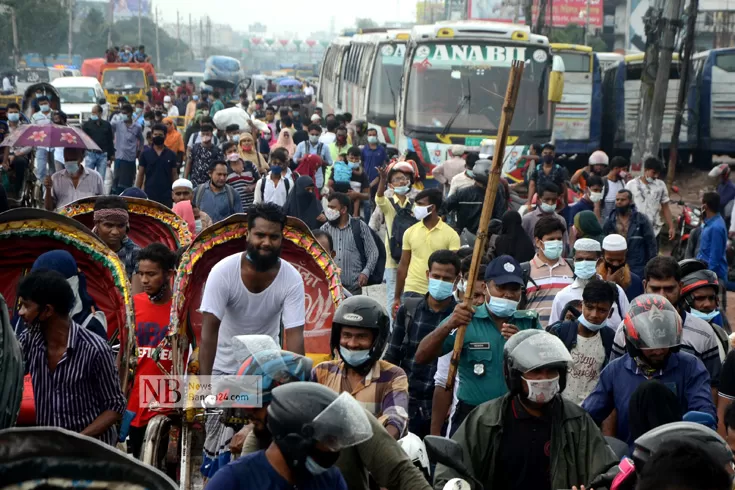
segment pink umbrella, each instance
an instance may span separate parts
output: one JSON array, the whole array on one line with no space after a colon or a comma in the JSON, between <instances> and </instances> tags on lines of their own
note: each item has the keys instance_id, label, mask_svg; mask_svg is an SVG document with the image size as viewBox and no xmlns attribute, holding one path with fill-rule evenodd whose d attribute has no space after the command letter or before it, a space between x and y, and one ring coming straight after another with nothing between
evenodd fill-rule
<instances>
[{"instance_id":1,"label":"pink umbrella","mask_svg":"<svg viewBox=\"0 0 735 490\"><path fill-rule=\"evenodd\" d=\"M97 144L85 133L80 129L75 127L50 124L41 125L33 124L28 125L22 125L12 134L3 141L0 146L21 147L26 147L77 148L91 150L100 150Z\"/></svg>"}]
</instances>

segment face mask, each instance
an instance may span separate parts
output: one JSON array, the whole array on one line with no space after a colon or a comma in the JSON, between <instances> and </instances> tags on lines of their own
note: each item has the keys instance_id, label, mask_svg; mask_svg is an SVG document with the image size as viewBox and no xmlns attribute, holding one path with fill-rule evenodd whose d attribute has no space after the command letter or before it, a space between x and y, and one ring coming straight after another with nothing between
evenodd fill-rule
<instances>
[{"instance_id":1,"label":"face mask","mask_svg":"<svg viewBox=\"0 0 735 490\"><path fill-rule=\"evenodd\" d=\"M94 121L98 121L99 120L99 116L95 115L91 115L90 118L90 120Z\"/></svg>"},{"instance_id":2,"label":"face mask","mask_svg":"<svg viewBox=\"0 0 735 490\"><path fill-rule=\"evenodd\" d=\"M610 273L614 273L626 266L625 263L618 265L614 265L606 261L605 260L605 265L607 269L608 269Z\"/></svg>"},{"instance_id":3,"label":"face mask","mask_svg":"<svg viewBox=\"0 0 735 490\"><path fill-rule=\"evenodd\" d=\"M142 114L143 110L142 108L136 108L135 111L136 114L138 115Z\"/></svg>"},{"instance_id":4,"label":"face mask","mask_svg":"<svg viewBox=\"0 0 735 490\"><path fill-rule=\"evenodd\" d=\"M501 318L510 318L517 310L518 302L498 297L490 296L490 300L486 302L486 306L489 312L495 316Z\"/></svg>"},{"instance_id":5,"label":"face mask","mask_svg":"<svg viewBox=\"0 0 735 490\"><path fill-rule=\"evenodd\" d=\"M339 219L341 215L340 211L330 208L326 208L324 211L325 217L326 217L328 221L333 222Z\"/></svg>"},{"instance_id":6,"label":"face mask","mask_svg":"<svg viewBox=\"0 0 735 490\"><path fill-rule=\"evenodd\" d=\"M430 208L433 207L430 205L428 206L415 206L413 212L415 218L420 221L422 220L431 214Z\"/></svg>"},{"instance_id":7,"label":"face mask","mask_svg":"<svg viewBox=\"0 0 735 490\"><path fill-rule=\"evenodd\" d=\"M165 138L162 136L154 136L152 139L153 144L157 146L160 146L164 144Z\"/></svg>"},{"instance_id":8,"label":"face mask","mask_svg":"<svg viewBox=\"0 0 735 490\"><path fill-rule=\"evenodd\" d=\"M231 141L235 142L239 142L240 138L240 136L239 134L235 134L231 136ZM249 151L248 149L247 151Z\"/></svg>"},{"instance_id":9,"label":"face mask","mask_svg":"<svg viewBox=\"0 0 735 490\"><path fill-rule=\"evenodd\" d=\"M400 186L398 187L394 187L393 189L395 194L402 195L406 195L409 191L410 190L409 186Z\"/></svg>"},{"instance_id":10,"label":"face mask","mask_svg":"<svg viewBox=\"0 0 735 490\"><path fill-rule=\"evenodd\" d=\"M624 206L620 206L616 207L617 212L622 215L627 215L630 209L630 205L626 205Z\"/></svg>"},{"instance_id":11,"label":"face mask","mask_svg":"<svg viewBox=\"0 0 735 490\"><path fill-rule=\"evenodd\" d=\"M328 471L329 468L325 468L321 466L317 463L314 460L311 456L307 456L305 463L305 468L313 475L318 475Z\"/></svg>"},{"instance_id":12,"label":"face mask","mask_svg":"<svg viewBox=\"0 0 735 490\"><path fill-rule=\"evenodd\" d=\"M240 158L238 154L236 153L232 153L227 156L227 160L231 162L235 162L239 160Z\"/></svg>"},{"instance_id":13,"label":"face mask","mask_svg":"<svg viewBox=\"0 0 735 490\"><path fill-rule=\"evenodd\" d=\"M163 107L169 108L171 107L171 103L169 102L167 102L163 104L165 106ZM137 110L136 111L137 113Z\"/></svg>"},{"instance_id":14,"label":"face mask","mask_svg":"<svg viewBox=\"0 0 735 490\"><path fill-rule=\"evenodd\" d=\"M249 153L250 152L253 150L253 146L251 145L242 145L241 147L243 152Z\"/></svg>"},{"instance_id":15,"label":"face mask","mask_svg":"<svg viewBox=\"0 0 735 490\"><path fill-rule=\"evenodd\" d=\"M198 101L199 100L199 96L197 95L195 95L192 97L194 101Z\"/></svg>"},{"instance_id":16,"label":"face mask","mask_svg":"<svg viewBox=\"0 0 735 490\"><path fill-rule=\"evenodd\" d=\"M590 196L590 200L594 203L596 203L602 200L602 196L603 196L602 192L591 192L589 198Z\"/></svg>"},{"instance_id":17,"label":"face mask","mask_svg":"<svg viewBox=\"0 0 735 490\"><path fill-rule=\"evenodd\" d=\"M309 139L310 143L313 144L318 144L319 138L319 136L311 135L310 134Z\"/></svg>"},{"instance_id":18,"label":"face mask","mask_svg":"<svg viewBox=\"0 0 735 490\"><path fill-rule=\"evenodd\" d=\"M370 350L351 350L344 347L340 346L339 351L342 358L347 364L354 367L358 367L368 361L370 357Z\"/></svg>"},{"instance_id":19,"label":"face mask","mask_svg":"<svg viewBox=\"0 0 735 490\"><path fill-rule=\"evenodd\" d=\"M65 162L65 169L71 174L75 174L79 171L80 167L79 163L75 161L71 161L69 162Z\"/></svg>"},{"instance_id":20,"label":"face mask","mask_svg":"<svg viewBox=\"0 0 735 490\"><path fill-rule=\"evenodd\" d=\"M542 157L544 163L553 163L554 159L554 156L552 155L545 155Z\"/></svg>"},{"instance_id":21,"label":"face mask","mask_svg":"<svg viewBox=\"0 0 735 490\"><path fill-rule=\"evenodd\" d=\"M378 140L377 136L369 136L367 137L368 143L372 144L376 144L378 141Z\"/></svg>"},{"instance_id":22,"label":"face mask","mask_svg":"<svg viewBox=\"0 0 735 490\"><path fill-rule=\"evenodd\" d=\"M123 116L123 120L127 122L131 120L131 115L129 114L124 114Z\"/></svg>"},{"instance_id":23,"label":"face mask","mask_svg":"<svg viewBox=\"0 0 735 490\"><path fill-rule=\"evenodd\" d=\"M50 106L46 104L42 105L40 105L40 108L42 112L49 112L50 110Z\"/></svg>"},{"instance_id":24,"label":"face mask","mask_svg":"<svg viewBox=\"0 0 735 490\"><path fill-rule=\"evenodd\" d=\"M653 184L657 179L653 177L646 177L646 181L650 184Z\"/></svg>"},{"instance_id":25,"label":"face mask","mask_svg":"<svg viewBox=\"0 0 735 490\"><path fill-rule=\"evenodd\" d=\"M529 392L527 398L529 401L540 404L545 404L550 402L559 392L559 375L555 378L547 380L529 380L523 377L521 378L527 382Z\"/></svg>"},{"instance_id":26,"label":"face mask","mask_svg":"<svg viewBox=\"0 0 735 490\"><path fill-rule=\"evenodd\" d=\"M266 141L270 141L271 139L271 134L269 133L264 133L262 136L262 138Z\"/></svg>"},{"instance_id":27,"label":"face mask","mask_svg":"<svg viewBox=\"0 0 735 490\"><path fill-rule=\"evenodd\" d=\"M579 322L589 330L595 332L597 332L603 328L606 324L606 321L601 324L594 324L590 322L585 318L583 314L578 318Z\"/></svg>"},{"instance_id":28,"label":"face mask","mask_svg":"<svg viewBox=\"0 0 735 490\"><path fill-rule=\"evenodd\" d=\"M283 170L282 166L274 165L270 168L272 174L277 175L281 174Z\"/></svg>"},{"instance_id":29,"label":"face mask","mask_svg":"<svg viewBox=\"0 0 735 490\"><path fill-rule=\"evenodd\" d=\"M348 162L348 165L350 169L354 170L360 167L360 163L358 162Z\"/></svg>"},{"instance_id":30,"label":"face mask","mask_svg":"<svg viewBox=\"0 0 735 490\"><path fill-rule=\"evenodd\" d=\"M452 294L454 287L453 283L448 282L433 278L429 278L429 283L428 290L430 295L438 301L442 301L450 297Z\"/></svg>"},{"instance_id":31,"label":"face mask","mask_svg":"<svg viewBox=\"0 0 735 490\"><path fill-rule=\"evenodd\" d=\"M474 178L474 174L473 170L466 170L465 172L468 177L473 178Z\"/></svg>"},{"instance_id":32,"label":"face mask","mask_svg":"<svg viewBox=\"0 0 735 490\"><path fill-rule=\"evenodd\" d=\"M40 93L36 93L35 96L35 98L38 98L42 96L44 94Z\"/></svg>"},{"instance_id":33,"label":"face mask","mask_svg":"<svg viewBox=\"0 0 735 490\"><path fill-rule=\"evenodd\" d=\"M577 277L583 280L588 280L596 274L596 270L597 262L589 260L584 260L582 261L578 261L574 263L574 272Z\"/></svg>"},{"instance_id":34,"label":"face mask","mask_svg":"<svg viewBox=\"0 0 735 490\"><path fill-rule=\"evenodd\" d=\"M195 233L200 233L202 229L202 223L201 219L196 219L195 222Z\"/></svg>"},{"instance_id":35,"label":"face mask","mask_svg":"<svg viewBox=\"0 0 735 490\"><path fill-rule=\"evenodd\" d=\"M715 318L720 314L720 310L714 310L709 313L705 313L695 309L691 307L690 312L691 314L696 317L704 320L708 322L712 321Z\"/></svg>"},{"instance_id":36,"label":"face mask","mask_svg":"<svg viewBox=\"0 0 735 490\"><path fill-rule=\"evenodd\" d=\"M563 244L561 240L553 240L551 241L543 242L544 249L543 252L546 257L551 260L557 260L561 255L563 248Z\"/></svg>"},{"instance_id":37,"label":"face mask","mask_svg":"<svg viewBox=\"0 0 735 490\"><path fill-rule=\"evenodd\" d=\"M19 113L9 113L8 116L8 120L12 122L18 122L19 120Z\"/></svg>"},{"instance_id":38,"label":"face mask","mask_svg":"<svg viewBox=\"0 0 735 490\"><path fill-rule=\"evenodd\" d=\"M547 214L554 213L556 209L556 205L544 203L542 202L540 205L540 209L545 213Z\"/></svg>"},{"instance_id":39,"label":"face mask","mask_svg":"<svg viewBox=\"0 0 735 490\"><path fill-rule=\"evenodd\" d=\"M144 122L144 126L147 127L151 127L151 121L145 120Z\"/></svg>"}]
</instances>

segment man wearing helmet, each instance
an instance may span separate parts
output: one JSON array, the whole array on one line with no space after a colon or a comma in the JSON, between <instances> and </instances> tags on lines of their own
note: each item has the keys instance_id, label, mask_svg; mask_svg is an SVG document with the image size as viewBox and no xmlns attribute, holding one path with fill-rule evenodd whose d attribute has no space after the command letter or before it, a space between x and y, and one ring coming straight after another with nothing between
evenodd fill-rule
<instances>
[{"instance_id":1,"label":"man wearing helmet","mask_svg":"<svg viewBox=\"0 0 735 490\"><path fill-rule=\"evenodd\" d=\"M267 489L287 489L291 488L347 490L347 486L338 468L334 466L342 449L364 442L372 437L372 430L366 413L354 399L346 393L339 396L327 388L313 383L296 381L273 389L271 402L267 409L267 427L273 438L268 448L248 455L222 468L206 485L209 490Z\"/></svg>"},{"instance_id":2,"label":"man wearing helmet","mask_svg":"<svg viewBox=\"0 0 735 490\"><path fill-rule=\"evenodd\" d=\"M632 394L640 384L649 379L657 379L670 388L678 398L683 413L690 411L701 411L717 417L710 390L710 378L702 362L690 354L681 351L683 324L678 312L665 297L655 294L644 294L633 301L622 326L625 337L626 354L610 363L602 372L598 384L582 405L599 425L616 409L617 413L615 437L631 444L629 421L629 404Z\"/></svg>"},{"instance_id":3,"label":"man wearing helmet","mask_svg":"<svg viewBox=\"0 0 735 490\"><path fill-rule=\"evenodd\" d=\"M501 351L508 339L521 330L541 328L535 311L517 311L523 281L520 263L510 256L502 255L488 264L484 278L485 305L475 308L462 303L456 306L451 316L422 340L416 353L416 363L429 363L453 350L457 328L467 327L458 369L460 384L458 394L459 401L452 423L452 427L459 427L460 423L476 406L505 394L508 389L502 381Z\"/></svg>"},{"instance_id":4,"label":"man wearing helmet","mask_svg":"<svg viewBox=\"0 0 735 490\"><path fill-rule=\"evenodd\" d=\"M712 271L707 269L702 263L698 270L693 270L682 278L682 282L680 308L697 318L709 323L720 342L720 359L723 363L729 349L729 342L727 338L727 334L723 328L724 317L720 314L719 287L720 286L717 275Z\"/></svg>"},{"instance_id":5,"label":"man wearing helmet","mask_svg":"<svg viewBox=\"0 0 735 490\"><path fill-rule=\"evenodd\" d=\"M341 451L335 466L340 469L349 489L354 490L369 490L369 474L380 487L390 490L429 490L430 486L402 449L398 442L386 431L376 418L365 411L374 433L371 438L361 443ZM253 430L248 432L247 427L243 428L233 439L233 452L242 452L243 456L268 448L273 439L267 425L268 414L267 409L272 400L272 392L278 386L297 381L307 381L311 373L311 359L286 351L280 351L274 342L271 347L259 346L257 352L247 357L238 372L239 375L256 376L262 377L262 394L263 406L259 408L242 408L239 414L233 409L223 415L241 425L247 422L252 424ZM239 337L239 343L245 345L248 351L252 350L256 336Z\"/></svg>"},{"instance_id":6,"label":"man wearing helmet","mask_svg":"<svg viewBox=\"0 0 735 490\"><path fill-rule=\"evenodd\" d=\"M571 186L578 186L583 192L590 186L589 181L590 177L595 176L602 178L605 176L609 161L607 154L601 150L597 150L591 154L588 161L588 165L576 171L570 180Z\"/></svg>"},{"instance_id":7,"label":"man wearing helmet","mask_svg":"<svg viewBox=\"0 0 735 490\"><path fill-rule=\"evenodd\" d=\"M724 163L713 167L708 176L717 178L718 182L716 190L721 199L719 212L725 215L729 203L735 199L735 184L730 179L731 170L728 163Z\"/></svg>"},{"instance_id":8,"label":"man wearing helmet","mask_svg":"<svg viewBox=\"0 0 735 490\"><path fill-rule=\"evenodd\" d=\"M456 229L459 234L466 228L470 233L477 234L487 186L490 170L492 164L490 160L483 159L477 161L473 168L474 185L461 189L446 199L441 208L440 215L445 216L451 213L456 213ZM500 185L496 195L492 218L500 220L507 209L507 195L505 186Z\"/></svg>"},{"instance_id":9,"label":"man wearing helmet","mask_svg":"<svg viewBox=\"0 0 735 490\"><path fill-rule=\"evenodd\" d=\"M561 489L587 483L595 476L615 465L617 460L592 420L581 408L559 396L566 383L567 372L573 361L562 341L547 332L536 330L524 330L508 340L503 349L503 372L508 391L506 395L483 404L470 413L453 437L463 448L465 464L485 488L502 489ZM435 488L439 488L450 479L459 476L450 469L439 464L436 469Z\"/></svg>"},{"instance_id":10,"label":"man wearing helmet","mask_svg":"<svg viewBox=\"0 0 735 490\"><path fill-rule=\"evenodd\" d=\"M405 372L400 368L381 358L385 350L390 332L389 318L382 306L374 299L364 296L354 296L343 301L333 316L330 346L332 351L340 353L338 359L323 362L316 366L312 373L312 381L325 385L338 393L345 392L351 393L368 411L374 415L395 439L399 439L405 432L408 421L408 381Z\"/></svg>"}]
</instances>

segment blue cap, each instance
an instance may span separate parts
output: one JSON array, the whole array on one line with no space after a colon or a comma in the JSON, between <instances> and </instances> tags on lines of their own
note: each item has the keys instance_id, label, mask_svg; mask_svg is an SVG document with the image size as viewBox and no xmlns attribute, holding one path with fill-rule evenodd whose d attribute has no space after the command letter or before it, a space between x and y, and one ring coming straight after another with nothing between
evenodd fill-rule
<instances>
[{"instance_id":1,"label":"blue cap","mask_svg":"<svg viewBox=\"0 0 735 490\"><path fill-rule=\"evenodd\" d=\"M487 265L484 278L485 282L494 281L496 285L515 284L523 286L524 282L520 263L514 257L507 255L501 255L493 260Z\"/></svg>"}]
</instances>

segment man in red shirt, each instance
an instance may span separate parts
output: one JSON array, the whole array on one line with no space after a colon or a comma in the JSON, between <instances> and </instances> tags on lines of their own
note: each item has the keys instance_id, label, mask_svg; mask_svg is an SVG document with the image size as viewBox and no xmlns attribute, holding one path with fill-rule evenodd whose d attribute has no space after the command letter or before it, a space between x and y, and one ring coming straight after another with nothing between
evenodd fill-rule
<instances>
[{"instance_id":1,"label":"man in red shirt","mask_svg":"<svg viewBox=\"0 0 735 490\"><path fill-rule=\"evenodd\" d=\"M138 294L133 297L136 324L135 329L138 347L138 361L127 410L135 412L135 416L131 422L129 432L129 443L135 458L139 457L147 424L156 414L166 414L164 410L140 406L140 381L142 376L161 376L172 372L172 355L170 347L163 348L158 357L159 366L151 355L167 334L172 300L171 282L176 268L177 255L161 243L153 243L140 251L138 258L138 272L144 292ZM168 372L163 372L161 367Z\"/></svg>"}]
</instances>

